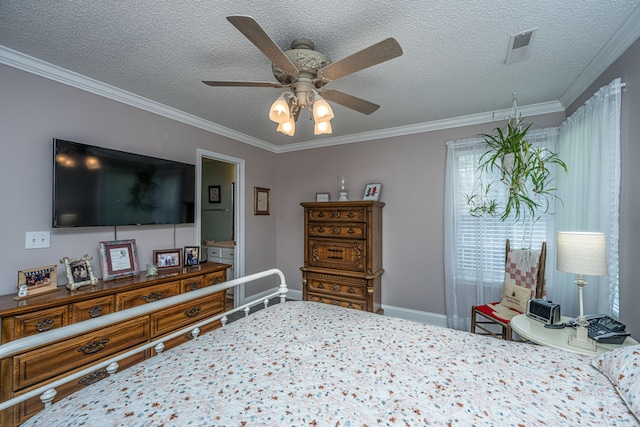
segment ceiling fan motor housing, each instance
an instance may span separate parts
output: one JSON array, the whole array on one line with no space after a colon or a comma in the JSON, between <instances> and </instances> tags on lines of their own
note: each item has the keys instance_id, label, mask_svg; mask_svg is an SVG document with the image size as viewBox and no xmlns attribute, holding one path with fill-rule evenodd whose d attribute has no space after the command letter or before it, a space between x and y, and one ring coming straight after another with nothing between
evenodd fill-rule
<instances>
[{"instance_id":1,"label":"ceiling fan motor housing","mask_svg":"<svg viewBox=\"0 0 640 427\"><path fill-rule=\"evenodd\" d=\"M298 38L293 41L291 45L291 49L284 52L291 62L296 66L299 71L299 76L291 75L274 64L272 64L272 71L275 78L283 85L288 85L296 81L298 77L305 77L311 80L316 81L318 70L330 64L331 60L327 56L320 52L313 50L315 44L310 39L302 38ZM315 82L317 89L323 86L328 82L320 81Z\"/></svg>"}]
</instances>

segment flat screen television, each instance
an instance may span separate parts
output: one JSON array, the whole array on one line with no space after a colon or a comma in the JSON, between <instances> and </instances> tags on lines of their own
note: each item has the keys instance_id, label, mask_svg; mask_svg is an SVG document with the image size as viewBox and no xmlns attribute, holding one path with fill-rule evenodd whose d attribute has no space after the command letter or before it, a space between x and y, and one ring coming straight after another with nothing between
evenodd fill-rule
<instances>
[{"instance_id":1,"label":"flat screen television","mask_svg":"<svg viewBox=\"0 0 640 427\"><path fill-rule=\"evenodd\" d=\"M69 141L53 139L53 228L190 223L194 223L195 189L195 165L167 160Z\"/></svg>"}]
</instances>

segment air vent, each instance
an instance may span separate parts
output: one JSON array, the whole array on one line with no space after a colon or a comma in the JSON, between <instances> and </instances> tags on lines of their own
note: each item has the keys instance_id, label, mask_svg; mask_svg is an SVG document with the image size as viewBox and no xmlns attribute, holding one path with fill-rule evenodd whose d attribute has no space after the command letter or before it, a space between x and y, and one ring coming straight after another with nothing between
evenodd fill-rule
<instances>
[{"instance_id":1,"label":"air vent","mask_svg":"<svg viewBox=\"0 0 640 427\"><path fill-rule=\"evenodd\" d=\"M529 56L532 44L538 29L537 27L532 29L514 34L510 36L507 54L505 60L505 64L511 63L527 59Z\"/></svg>"}]
</instances>

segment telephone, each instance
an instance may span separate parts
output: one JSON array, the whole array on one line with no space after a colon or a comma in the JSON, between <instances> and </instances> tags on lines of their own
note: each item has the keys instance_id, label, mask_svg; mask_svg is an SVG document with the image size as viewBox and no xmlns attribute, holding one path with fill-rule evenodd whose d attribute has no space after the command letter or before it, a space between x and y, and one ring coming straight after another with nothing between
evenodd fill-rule
<instances>
[{"instance_id":1,"label":"telephone","mask_svg":"<svg viewBox=\"0 0 640 427\"><path fill-rule=\"evenodd\" d=\"M626 325L604 314L595 314L591 315L586 315L585 318L589 324L588 329L588 335L598 343L605 344L621 344L625 341L626 337L631 335L630 333L625 331ZM569 322L571 326L575 326L577 319L574 319Z\"/></svg>"}]
</instances>

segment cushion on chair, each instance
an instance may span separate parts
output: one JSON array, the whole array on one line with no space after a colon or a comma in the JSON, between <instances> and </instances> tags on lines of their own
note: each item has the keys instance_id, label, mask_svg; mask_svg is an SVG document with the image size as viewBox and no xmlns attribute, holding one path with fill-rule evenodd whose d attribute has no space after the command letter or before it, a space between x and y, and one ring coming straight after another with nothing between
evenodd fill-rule
<instances>
[{"instance_id":1,"label":"cushion on chair","mask_svg":"<svg viewBox=\"0 0 640 427\"><path fill-rule=\"evenodd\" d=\"M509 323L510 320L515 316L523 313L506 306L500 302L495 302L479 306L476 306L476 310L483 314L487 316L498 320L504 323Z\"/></svg>"}]
</instances>

